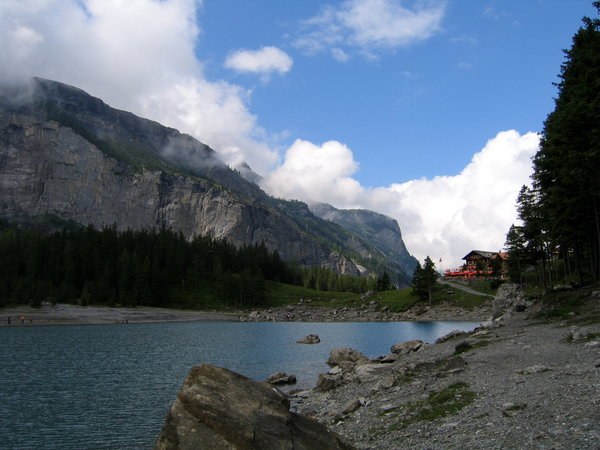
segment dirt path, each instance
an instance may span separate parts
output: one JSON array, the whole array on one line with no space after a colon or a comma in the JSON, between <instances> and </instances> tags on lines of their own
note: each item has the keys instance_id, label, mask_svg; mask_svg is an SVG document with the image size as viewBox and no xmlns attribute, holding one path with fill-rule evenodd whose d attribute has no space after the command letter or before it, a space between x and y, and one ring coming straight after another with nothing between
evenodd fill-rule
<instances>
[{"instance_id":1,"label":"dirt path","mask_svg":"<svg viewBox=\"0 0 600 450\"><path fill-rule=\"evenodd\" d=\"M475 295L485 296L492 297L488 294L487 294L479 292L467 287L460 284L451 283L446 281L442 281L438 280L438 283L465 291L466 292Z\"/></svg>"}]
</instances>

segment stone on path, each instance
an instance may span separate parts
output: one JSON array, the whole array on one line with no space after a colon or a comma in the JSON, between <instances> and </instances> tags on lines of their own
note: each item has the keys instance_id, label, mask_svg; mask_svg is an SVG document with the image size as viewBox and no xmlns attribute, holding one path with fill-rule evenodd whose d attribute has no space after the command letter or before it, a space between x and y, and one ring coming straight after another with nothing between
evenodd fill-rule
<instances>
[{"instance_id":1,"label":"stone on path","mask_svg":"<svg viewBox=\"0 0 600 450\"><path fill-rule=\"evenodd\" d=\"M356 398L346 402L343 406L341 412L342 415L346 415L356 411L357 410L361 407L361 403L360 399Z\"/></svg>"},{"instance_id":2,"label":"stone on path","mask_svg":"<svg viewBox=\"0 0 600 450\"><path fill-rule=\"evenodd\" d=\"M548 371L549 369L546 365L538 364L531 366L524 369L523 368L523 373L526 374L531 374L543 372Z\"/></svg>"}]
</instances>

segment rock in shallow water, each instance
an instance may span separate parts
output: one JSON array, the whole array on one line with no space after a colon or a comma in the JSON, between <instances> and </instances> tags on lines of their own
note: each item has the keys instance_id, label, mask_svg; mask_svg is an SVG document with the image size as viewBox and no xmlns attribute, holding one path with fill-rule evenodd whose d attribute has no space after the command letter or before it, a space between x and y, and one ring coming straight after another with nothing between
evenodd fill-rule
<instances>
[{"instance_id":1,"label":"rock in shallow water","mask_svg":"<svg viewBox=\"0 0 600 450\"><path fill-rule=\"evenodd\" d=\"M301 339L302 340L297 341L298 344L316 344L321 342L319 336L315 334L310 334Z\"/></svg>"}]
</instances>

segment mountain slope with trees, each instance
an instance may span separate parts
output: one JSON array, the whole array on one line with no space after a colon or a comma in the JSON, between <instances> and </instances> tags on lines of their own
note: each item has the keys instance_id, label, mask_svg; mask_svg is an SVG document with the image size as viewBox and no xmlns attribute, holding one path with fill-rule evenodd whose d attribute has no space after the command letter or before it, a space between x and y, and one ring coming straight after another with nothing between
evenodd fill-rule
<instances>
[{"instance_id":1,"label":"mountain slope with trees","mask_svg":"<svg viewBox=\"0 0 600 450\"><path fill-rule=\"evenodd\" d=\"M200 309L228 306L245 307L270 304L266 294L266 282L282 283L324 291L363 293L378 288L378 279L335 274L331 269L301 266L283 261L277 251L269 251L263 243L237 247L221 239L198 236L189 241L179 232L163 229L118 231L114 225L97 231L93 226L46 234L31 230L18 229L4 222L0 222L0 307L16 304L30 304L38 307L42 302L105 305L172 307L186 307Z\"/></svg>"},{"instance_id":2,"label":"mountain slope with trees","mask_svg":"<svg viewBox=\"0 0 600 450\"><path fill-rule=\"evenodd\" d=\"M340 225L325 221L312 214L296 214L293 202L274 199L220 161L216 152L190 136L127 112L114 109L79 89L49 80L34 79L30 85L2 87L0 95L0 218L24 228L46 231L77 230L91 225L100 230L113 227L119 232L166 229L179 233L189 242L198 237L224 240L236 248L263 246L270 252L277 252L282 260L303 267L322 268L341 275L380 277L386 270L398 286L408 286L411 278L400 265L371 243ZM329 276L328 287L335 285Z\"/></svg>"}]
</instances>

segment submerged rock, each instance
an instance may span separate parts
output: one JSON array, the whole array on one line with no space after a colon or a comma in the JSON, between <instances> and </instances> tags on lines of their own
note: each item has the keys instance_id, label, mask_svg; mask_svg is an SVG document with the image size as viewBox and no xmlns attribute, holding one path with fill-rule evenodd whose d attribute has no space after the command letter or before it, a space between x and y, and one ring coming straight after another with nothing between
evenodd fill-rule
<instances>
[{"instance_id":1,"label":"submerged rock","mask_svg":"<svg viewBox=\"0 0 600 450\"><path fill-rule=\"evenodd\" d=\"M325 426L316 421L291 412L289 400L284 393L265 383L256 382L234 372L205 363L192 368L169 412L164 426L155 446L155 450L196 449L209 449L213 450L232 449L273 450L278 449L303 450L307 449L316 450L354 450L355 448Z\"/></svg>"}]
</instances>

